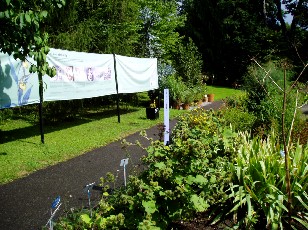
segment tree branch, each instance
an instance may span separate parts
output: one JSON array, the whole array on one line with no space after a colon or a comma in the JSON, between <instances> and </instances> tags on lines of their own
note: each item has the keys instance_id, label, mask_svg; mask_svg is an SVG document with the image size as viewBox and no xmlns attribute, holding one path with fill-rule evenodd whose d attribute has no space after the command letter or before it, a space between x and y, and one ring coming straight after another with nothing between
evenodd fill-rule
<instances>
[{"instance_id":1,"label":"tree branch","mask_svg":"<svg viewBox=\"0 0 308 230\"><path fill-rule=\"evenodd\" d=\"M282 32L285 37L287 37L287 32L285 20L284 20L281 7L282 7L281 2L280 0L274 0L274 2L277 8L277 18L279 21L281 25Z\"/></svg>"}]
</instances>

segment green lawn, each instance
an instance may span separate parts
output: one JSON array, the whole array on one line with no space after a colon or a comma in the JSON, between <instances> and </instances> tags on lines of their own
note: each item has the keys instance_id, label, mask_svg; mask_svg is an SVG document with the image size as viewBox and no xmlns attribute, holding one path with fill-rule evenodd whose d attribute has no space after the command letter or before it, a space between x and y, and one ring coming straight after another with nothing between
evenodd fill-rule
<instances>
[{"instance_id":1,"label":"green lawn","mask_svg":"<svg viewBox=\"0 0 308 230\"><path fill-rule=\"evenodd\" d=\"M35 171L75 157L95 148L103 146L116 140L124 138L128 135L151 127L163 122L163 110L160 111L160 118L157 120L147 120L145 114L145 108L137 108L137 109L121 115L121 123L118 123L116 110L113 116L107 116L102 113L94 113L70 122L63 122L52 125L45 125L44 129L45 137L45 144L41 144L40 137L39 125L30 120L24 119L8 120L0 124L1 145L0 152L0 184L7 183L18 178L23 177ZM223 98L241 92L237 90L216 87L208 87L210 92L215 93L215 100L219 100ZM182 110L174 110L170 109L170 117L173 118L187 111Z\"/></svg>"},{"instance_id":2,"label":"green lawn","mask_svg":"<svg viewBox=\"0 0 308 230\"><path fill-rule=\"evenodd\" d=\"M163 110L161 110L159 120L150 120L146 119L144 108L138 108L138 110L121 115L121 121L119 124L116 112L114 112L114 116L108 117L88 117L71 122L64 122L53 126L49 125L44 125L45 140L45 144L41 144L39 125L22 119L6 121L0 125L1 142L0 155L0 183L2 184L27 175L32 172L46 167L72 158L82 154L92 149L102 146L119 139L123 138L128 135L148 128L163 122ZM170 110L170 117L174 117L184 112L179 110Z\"/></svg>"},{"instance_id":3,"label":"green lawn","mask_svg":"<svg viewBox=\"0 0 308 230\"><path fill-rule=\"evenodd\" d=\"M207 86L208 92L208 93L212 93L215 94L214 99L215 100L220 100L233 95L238 95L244 92L241 91L236 89L230 88L221 87L213 86Z\"/></svg>"}]
</instances>

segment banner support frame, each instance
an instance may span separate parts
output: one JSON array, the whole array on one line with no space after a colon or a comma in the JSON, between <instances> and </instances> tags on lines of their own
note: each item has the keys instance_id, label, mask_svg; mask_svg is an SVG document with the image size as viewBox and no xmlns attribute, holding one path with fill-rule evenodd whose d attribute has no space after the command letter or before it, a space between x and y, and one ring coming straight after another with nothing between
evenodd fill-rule
<instances>
[{"instance_id":1,"label":"banner support frame","mask_svg":"<svg viewBox=\"0 0 308 230\"><path fill-rule=\"evenodd\" d=\"M118 86L117 71L116 66L116 62L115 53L113 53L114 64L115 78L116 87L117 99L117 107L118 119L118 123L120 123L120 116L119 101L119 97Z\"/></svg>"},{"instance_id":2,"label":"banner support frame","mask_svg":"<svg viewBox=\"0 0 308 230\"><path fill-rule=\"evenodd\" d=\"M39 85L39 96L40 100L39 105L39 117L40 129L41 139L41 143L43 144L45 143L44 136L43 119L43 82L42 75L39 71L38 73Z\"/></svg>"}]
</instances>

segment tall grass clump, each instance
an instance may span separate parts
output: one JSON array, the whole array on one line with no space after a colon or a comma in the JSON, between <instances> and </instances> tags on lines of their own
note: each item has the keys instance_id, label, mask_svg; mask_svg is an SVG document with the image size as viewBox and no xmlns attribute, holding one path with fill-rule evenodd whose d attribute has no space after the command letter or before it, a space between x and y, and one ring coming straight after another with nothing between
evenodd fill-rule
<instances>
[{"instance_id":1,"label":"tall grass clump","mask_svg":"<svg viewBox=\"0 0 308 230\"><path fill-rule=\"evenodd\" d=\"M223 110L223 114L226 124L227 125L231 125L232 127L236 132L241 131L251 131L257 119L256 115L253 115L255 114L249 112L247 103L248 102L248 98L247 94L242 93L244 94L235 95L231 97L226 97L228 98L224 99L225 107L221 110Z\"/></svg>"},{"instance_id":2,"label":"tall grass clump","mask_svg":"<svg viewBox=\"0 0 308 230\"><path fill-rule=\"evenodd\" d=\"M290 71L286 71L286 80L284 80L284 69L280 63L269 62L263 66L260 66L256 64L250 66L248 73L244 78L244 83L243 87L248 96L246 105L249 112L255 115L256 119L253 127L255 135L256 134L266 135L270 133L273 127L277 131L280 137L282 137L282 130L283 124L282 117L282 113L284 113L284 127L291 127L294 111L299 109L296 106L297 96L295 88L291 90L287 93L285 102L287 105L285 112L283 107L284 99L284 84L286 84L286 88L290 90L291 83L291 78L293 77L294 73ZM300 112L295 115L294 125L299 124L299 116ZM301 100L299 96L298 102L300 105Z\"/></svg>"},{"instance_id":3,"label":"tall grass clump","mask_svg":"<svg viewBox=\"0 0 308 230\"><path fill-rule=\"evenodd\" d=\"M298 111L300 107L299 104L303 103L305 99L303 94L299 94L299 90L295 88L308 64L304 64L302 72L296 77L290 72L288 62L284 61L278 64L270 62L262 67L255 59L251 59L257 64L251 68L249 74L246 78L245 84L249 98L248 108L257 115L257 128L261 129L262 139L266 138L269 134L269 130L275 130L283 146L282 151L284 155L285 187L285 194L287 194L287 200L286 209L288 213L288 226L290 227L294 218L292 217L293 211L292 183L291 174L292 174L291 167L293 160L290 154L290 150L292 146L292 141L295 142L292 138L292 131L294 127L299 126L301 120ZM274 229L277 228L279 221L279 215L273 223ZM290 80L291 75L295 80L291 85Z\"/></svg>"},{"instance_id":4,"label":"tall grass clump","mask_svg":"<svg viewBox=\"0 0 308 230\"><path fill-rule=\"evenodd\" d=\"M241 134L244 142L239 150L235 161L236 163L231 167L232 179L229 198L231 199L233 208L231 209L230 213L234 214L234 219L237 223L237 225L248 229L258 228L263 229L283 229L291 224L294 229L308 229L308 196L307 192L308 186L308 148L298 144L290 146L289 155L291 160L290 167L290 174L292 202L292 206L291 221L288 220L288 211L287 207L288 201L288 195L286 192L286 174L283 147L279 143L276 135L273 133L264 140L257 138L249 140L247 134Z\"/></svg>"}]
</instances>

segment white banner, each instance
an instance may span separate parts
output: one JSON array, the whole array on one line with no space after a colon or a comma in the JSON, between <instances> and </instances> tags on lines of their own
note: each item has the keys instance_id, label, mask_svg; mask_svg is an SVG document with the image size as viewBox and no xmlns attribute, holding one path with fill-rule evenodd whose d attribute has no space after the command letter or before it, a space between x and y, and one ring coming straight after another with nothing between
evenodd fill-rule
<instances>
[{"instance_id":1,"label":"white banner","mask_svg":"<svg viewBox=\"0 0 308 230\"><path fill-rule=\"evenodd\" d=\"M47 56L47 60L50 66L54 66L57 70L57 75L52 78L48 76L44 76L44 82L46 86L44 89L44 100L47 101L66 100L88 98L116 94L116 87L114 69L113 54L99 54L70 51L55 49L51 49Z\"/></svg>"},{"instance_id":2,"label":"white banner","mask_svg":"<svg viewBox=\"0 0 308 230\"><path fill-rule=\"evenodd\" d=\"M129 93L142 92L151 90L159 88L158 87L157 58L138 58L116 55L116 65L118 84L119 93Z\"/></svg>"},{"instance_id":3,"label":"white banner","mask_svg":"<svg viewBox=\"0 0 308 230\"><path fill-rule=\"evenodd\" d=\"M114 94L116 94L116 84L114 64L114 59L112 54L95 54L55 49L51 49L47 56L47 60L50 66L56 67L57 73L52 79L48 75L43 76L44 97L44 101L70 100L75 99L89 98ZM30 74L29 71L30 64L27 62L15 61L13 57L0 53L0 109L35 103L39 103L39 87L37 74ZM147 91L158 88L157 59L153 58L137 58L115 55L118 84L119 93L131 93Z\"/></svg>"}]
</instances>

